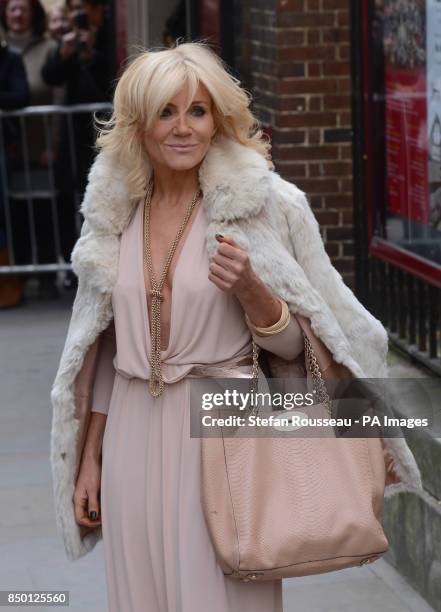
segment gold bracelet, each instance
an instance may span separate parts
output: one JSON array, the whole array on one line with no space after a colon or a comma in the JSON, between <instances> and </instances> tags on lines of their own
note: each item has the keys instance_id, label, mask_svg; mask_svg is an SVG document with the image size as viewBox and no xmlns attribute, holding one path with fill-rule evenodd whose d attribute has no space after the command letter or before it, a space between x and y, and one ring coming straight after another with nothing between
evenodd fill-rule
<instances>
[{"instance_id":1,"label":"gold bracelet","mask_svg":"<svg viewBox=\"0 0 441 612\"><path fill-rule=\"evenodd\" d=\"M290 314L289 309L287 303L283 300L277 296L277 298L280 302L282 306L282 312L280 318L277 322L270 326L266 327L259 327L254 325L250 320L247 314L245 312L245 319L248 326L251 332L258 336L270 336L279 333L285 329L289 325L290 321Z\"/></svg>"}]
</instances>

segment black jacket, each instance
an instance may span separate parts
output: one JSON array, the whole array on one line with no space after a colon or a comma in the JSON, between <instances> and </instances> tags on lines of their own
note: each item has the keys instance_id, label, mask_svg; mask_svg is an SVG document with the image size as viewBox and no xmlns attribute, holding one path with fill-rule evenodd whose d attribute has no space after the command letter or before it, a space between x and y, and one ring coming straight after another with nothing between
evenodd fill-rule
<instances>
[{"instance_id":1,"label":"black jacket","mask_svg":"<svg viewBox=\"0 0 441 612\"><path fill-rule=\"evenodd\" d=\"M49 53L45 63L42 68L42 77L47 84L54 86L66 85L66 104L73 104L104 102L109 100L109 63L107 58L100 50L94 49L90 61L86 62L81 61L77 53L65 60L60 56L60 45L53 52Z\"/></svg>"},{"instance_id":2,"label":"black jacket","mask_svg":"<svg viewBox=\"0 0 441 612\"><path fill-rule=\"evenodd\" d=\"M29 104L30 94L24 65L21 56L14 52L10 51L6 44L0 44L0 110L12 110L24 107Z\"/></svg>"}]
</instances>

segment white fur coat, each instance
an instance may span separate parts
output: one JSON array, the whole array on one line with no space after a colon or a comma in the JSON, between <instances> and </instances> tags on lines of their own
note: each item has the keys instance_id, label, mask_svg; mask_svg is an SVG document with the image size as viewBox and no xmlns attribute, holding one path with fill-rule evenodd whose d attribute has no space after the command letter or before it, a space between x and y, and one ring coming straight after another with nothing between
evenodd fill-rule
<instances>
[{"instance_id":1,"label":"white fur coat","mask_svg":"<svg viewBox=\"0 0 441 612\"><path fill-rule=\"evenodd\" d=\"M272 290L286 300L292 312L299 313L310 319L312 328L332 353L335 360L349 368L356 377L387 377L388 337L383 325L363 307L332 265L323 245L318 226L304 193L269 168L264 158L255 151L219 136L213 142L200 168L199 176L208 223L206 236L208 253L212 256L217 246L214 236L217 232L231 235L248 253L254 270ZM80 280L65 344L51 394L53 417L51 440L51 456L57 524L70 559L76 559L92 549L102 536L100 527L82 538L74 518L72 500L78 455L75 445L80 425L75 415L74 382L82 367L87 350L113 318L111 295L117 277L120 237L134 210L135 202L129 198L126 185L126 169L117 165L108 153L100 152L91 168L88 185L81 210L85 218L80 236L72 253L72 267ZM400 491L421 489L421 476L412 453L403 438L387 438L385 443L395 462L397 473L401 481L386 488L387 495ZM147 166L146 177L152 172Z\"/></svg>"}]
</instances>

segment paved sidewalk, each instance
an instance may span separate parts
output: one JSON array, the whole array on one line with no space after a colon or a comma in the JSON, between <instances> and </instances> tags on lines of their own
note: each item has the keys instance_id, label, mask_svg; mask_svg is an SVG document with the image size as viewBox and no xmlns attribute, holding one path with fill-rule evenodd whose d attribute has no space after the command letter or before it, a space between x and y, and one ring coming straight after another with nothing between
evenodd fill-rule
<instances>
[{"instance_id":1,"label":"paved sidewalk","mask_svg":"<svg viewBox=\"0 0 441 612\"><path fill-rule=\"evenodd\" d=\"M25 589L70 590L70 608L48 607L48 611L67 609L80 612L103 612L107 610L102 548L102 542L93 551L73 564L66 559L61 541L55 530L49 462L49 438L51 418L49 395L67 327L71 301L65 297L58 301L28 303L17 309L0 311L0 386L1 390L0 441L0 590ZM376 610L380 612L429 612L433 610L424 601L382 558L369 566L348 569L338 572L284 581L284 612L360 612ZM28 610L28 608L14 606L13 610Z\"/></svg>"}]
</instances>

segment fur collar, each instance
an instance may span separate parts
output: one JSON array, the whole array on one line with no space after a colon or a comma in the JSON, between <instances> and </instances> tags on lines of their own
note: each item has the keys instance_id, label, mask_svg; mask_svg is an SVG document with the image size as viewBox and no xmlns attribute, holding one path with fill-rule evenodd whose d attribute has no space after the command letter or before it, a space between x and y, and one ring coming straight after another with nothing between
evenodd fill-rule
<instances>
[{"instance_id":1,"label":"fur collar","mask_svg":"<svg viewBox=\"0 0 441 612\"><path fill-rule=\"evenodd\" d=\"M203 194L202 204L209 220L218 222L231 221L258 214L264 205L270 185L271 173L267 160L257 151L219 135L213 141L199 169L199 179ZM127 169L117 163L113 156L103 150L98 155L90 171L88 184L81 210L91 229L98 234L120 235L128 223L136 203L128 194L126 184ZM146 176L150 178L152 170L150 163L146 161Z\"/></svg>"}]
</instances>

